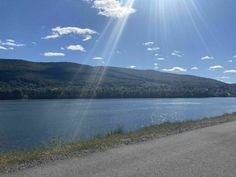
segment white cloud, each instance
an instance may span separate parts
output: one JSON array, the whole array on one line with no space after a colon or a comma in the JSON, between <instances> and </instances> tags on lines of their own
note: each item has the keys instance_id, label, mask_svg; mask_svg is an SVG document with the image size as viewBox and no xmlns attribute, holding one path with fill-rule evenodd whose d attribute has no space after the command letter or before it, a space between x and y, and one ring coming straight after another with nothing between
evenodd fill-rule
<instances>
[{"instance_id":1,"label":"white cloud","mask_svg":"<svg viewBox=\"0 0 236 177\"><path fill-rule=\"evenodd\" d=\"M82 36L84 37L83 41L86 41L92 39L92 35L96 34L97 32L91 29L87 28L71 27L59 27L61 26L53 28L51 30L52 34L42 38L43 39L55 39L60 37L66 35L72 34Z\"/></svg>"},{"instance_id":2,"label":"white cloud","mask_svg":"<svg viewBox=\"0 0 236 177\"><path fill-rule=\"evenodd\" d=\"M183 57L183 54L179 51L175 50L170 54L173 56L179 57L179 58Z\"/></svg>"},{"instance_id":3,"label":"white cloud","mask_svg":"<svg viewBox=\"0 0 236 177\"><path fill-rule=\"evenodd\" d=\"M159 56L158 52L157 54L156 52L155 56Z\"/></svg>"},{"instance_id":4,"label":"white cloud","mask_svg":"<svg viewBox=\"0 0 236 177\"><path fill-rule=\"evenodd\" d=\"M162 69L162 71L167 72L188 72L186 71L188 70L181 67L172 67L174 68L166 69Z\"/></svg>"},{"instance_id":5,"label":"white cloud","mask_svg":"<svg viewBox=\"0 0 236 177\"><path fill-rule=\"evenodd\" d=\"M67 47L68 50L77 51L86 52L86 51L83 46L82 46L78 44L79 45L71 45Z\"/></svg>"},{"instance_id":6,"label":"white cloud","mask_svg":"<svg viewBox=\"0 0 236 177\"><path fill-rule=\"evenodd\" d=\"M233 69L231 70L225 70L224 73L233 73L234 74L235 73L236 75L236 68L235 70Z\"/></svg>"},{"instance_id":7,"label":"white cloud","mask_svg":"<svg viewBox=\"0 0 236 177\"><path fill-rule=\"evenodd\" d=\"M147 48L147 51L156 51L161 49L158 47L154 47L152 48Z\"/></svg>"},{"instance_id":8,"label":"white cloud","mask_svg":"<svg viewBox=\"0 0 236 177\"><path fill-rule=\"evenodd\" d=\"M205 56L200 59L204 60L213 60L215 58L212 56Z\"/></svg>"},{"instance_id":9,"label":"white cloud","mask_svg":"<svg viewBox=\"0 0 236 177\"><path fill-rule=\"evenodd\" d=\"M236 58L236 55L234 55L233 58Z\"/></svg>"},{"instance_id":10,"label":"white cloud","mask_svg":"<svg viewBox=\"0 0 236 177\"><path fill-rule=\"evenodd\" d=\"M154 66L158 66L158 63L154 63Z\"/></svg>"},{"instance_id":11,"label":"white cloud","mask_svg":"<svg viewBox=\"0 0 236 177\"><path fill-rule=\"evenodd\" d=\"M197 67L192 67L191 70L199 70L199 68Z\"/></svg>"},{"instance_id":12,"label":"white cloud","mask_svg":"<svg viewBox=\"0 0 236 177\"><path fill-rule=\"evenodd\" d=\"M16 41L12 39L8 39L5 41L1 41L0 39L0 49L3 50L14 50L14 47L21 47L25 46L25 44L21 44L16 42Z\"/></svg>"},{"instance_id":13,"label":"white cloud","mask_svg":"<svg viewBox=\"0 0 236 177\"><path fill-rule=\"evenodd\" d=\"M134 65L130 65L129 68L134 69L137 67Z\"/></svg>"},{"instance_id":14,"label":"white cloud","mask_svg":"<svg viewBox=\"0 0 236 177\"><path fill-rule=\"evenodd\" d=\"M14 47L8 47L8 50L14 50Z\"/></svg>"},{"instance_id":15,"label":"white cloud","mask_svg":"<svg viewBox=\"0 0 236 177\"><path fill-rule=\"evenodd\" d=\"M164 59L166 58L160 57L158 58L157 59L157 60L162 61L166 60Z\"/></svg>"},{"instance_id":16,"label":"white cloud","mask_svg":"<svg viewBox=\"0 0 236 177\"><path fill-rule=\"evenodd\" d=\"M232 63L234 61L232 60L228 60L229 63Z\"/></svg>"},{"instance_id":17,"label":"white cloud","mask_svg":"<svg viewBox=\"0 0 236 177\"><path fill-rule=\"evenodd\" d=\"M159 63L155 63L154 64L153 63L154 67L155 70L159 69L158 64Z\"/></svg>"},{"instance_id":18,"label":"white cloud","mask_svg":"<svg viewBox=\"0 0 236 177\"><path fill-rule=\"evenodd\" d=\"M95 58L91 58L94 60L103 60L103 57L93 57Z\"/></svg>"},{"instance_id":19,"label":"white cloud","mask_svg":"<svg viewBox=\"0 0 236 177\"><path fill-rule=\"evenodd\" d=\"M7 42L15 43L15 40L11 39L7 39Z\"/></svg>"},{"instance_id":20,"label":"white cloud","mask_svg":"<svg viewBox=\"0 0 236 177\"><path fill-rule=\"evenodd\" d=\"M211 66L210 65L209 70L214 71L219 69L223 69L224 67L220 65L213 65L215 66Z\"/></svg>"},{"instance_id":21,"label":"white cloud","mask_svg":"<svg viewBox=\"0 0 236 177\"><path fill-rule=\"evenodd\" d=\"M92 39L92 36L90 35L89 35L85 36L86 37L82 40L84 41L87 41Z\"/></svg>"},{"instance_id":22,"label":"white cloud","mask_svg":"<svg viewBox=\"0 0 236 177\"><path fill-rule=\"evenodd\" d=\"M123 5L120 1L116 0L93 0L93 7L99 10L99 13L97 14L102 15L107 17L118 18L122 18L130 15L131 14L136 12L136 10L131 7Z\"/></svg>"},{"instance_id":23,"label":"white cloud","mask_svg":"<svg viewBox=\"0 0 236 177\"><path fill-rule=\"evenodd\" d=\"M52 52L47 52L43 54L45 57L62 57L66 55L64 53Z\"/></svg>"},{"instance_id":24,"label":"white cloud","mask_svg":"<svg viewBox=\"0 0 236 177\"><path fill-rule=\"evenodd\" d=\"M154 45L154 42L146 42L142 44L145 46L149 46Z\"/></svg>"},{"instance_id":25,"label":"white cloud","mask_svg":"<svg viewBox=\"0 0 236 177\"><path fill-rule=\"evenodd\" d=\"M0 50L8 50L6 47L2 46L0 46Z\"/></svg>"}]
</instances>

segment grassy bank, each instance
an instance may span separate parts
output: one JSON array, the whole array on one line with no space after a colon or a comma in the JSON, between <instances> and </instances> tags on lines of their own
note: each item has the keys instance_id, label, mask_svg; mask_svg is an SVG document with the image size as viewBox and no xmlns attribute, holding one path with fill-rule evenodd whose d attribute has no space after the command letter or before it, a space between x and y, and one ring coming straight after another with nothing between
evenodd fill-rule
<instances>
[{"instance_id":1,"label":"grassy bank","mask_svg":"<svg viewBox=\"0 0 236 177\"><path fill-rule=\"evenodd\" d=\"M81 141L65 144L59 139L54 139L51 143L49 147L41 149L37 149L29 151L14 152L2 154L0 154L0 172L7 172L20 169L27 168L38 165L47 163L51 161L59 160L74 157L79 157L91 153L105 150L110 148L142 142L157 138L192 130L205 127L216 125L223 123L232 121L236 121L236 113L232 114L226 114L221 116L194 121L189 121L178 123L165 123L160 125L156 125L144 128L134 132L127 133L123 133L122 129L119 129L113 132L109 132L106 136L102 137L95 137L89 140L85 141Z\"/></svg>"}]
</instances>

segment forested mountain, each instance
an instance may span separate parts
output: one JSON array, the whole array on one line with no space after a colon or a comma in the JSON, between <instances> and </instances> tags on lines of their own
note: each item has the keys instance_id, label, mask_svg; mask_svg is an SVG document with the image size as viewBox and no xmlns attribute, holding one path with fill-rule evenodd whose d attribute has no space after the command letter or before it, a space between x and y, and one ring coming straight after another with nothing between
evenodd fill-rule
<instances>
[{"instance_id":1,"label":"forested mountain","mask_svg":"<svg viewBox=\"0 0 236 177\"><path fill-rule=\"evenodd\" d=\"M150 70L137 70L112 67L93 67L91 66L65 62L51 63L39 63L20 60L14 60L0 59L0 99L39 99L62 98L146 98L189 97L206 97L229 96L236 96L236 85L227 84L216 80L186 75L182 75L166 73Z\"/></svg>"}]
</instances>

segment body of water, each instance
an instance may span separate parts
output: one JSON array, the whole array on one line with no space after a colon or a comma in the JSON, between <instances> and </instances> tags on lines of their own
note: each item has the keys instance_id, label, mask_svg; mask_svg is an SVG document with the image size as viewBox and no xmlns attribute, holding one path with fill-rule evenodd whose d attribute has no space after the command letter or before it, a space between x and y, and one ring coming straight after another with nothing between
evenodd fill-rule
<instances>
[{"instance_id":1,"label":"body of water","mask_svg":"<svg viewBox=\"0 0 236 177\"><path fill-rule=\"evenodd\" d=\"M205 98L203 99L113 99L91 100L28 100L6 101L0 101L0 151L30 148L37 147L56 137L60 137L66 141L70 141L89 138L93 136L106 134L108 132L115 129L119 126L123 127L125 131L133 131L149 125L162 123L167 121L170 122L201 119L207 117L221 115L225 113L229 113L236 112L236 98Z\"/></svg>"}]
</instances>

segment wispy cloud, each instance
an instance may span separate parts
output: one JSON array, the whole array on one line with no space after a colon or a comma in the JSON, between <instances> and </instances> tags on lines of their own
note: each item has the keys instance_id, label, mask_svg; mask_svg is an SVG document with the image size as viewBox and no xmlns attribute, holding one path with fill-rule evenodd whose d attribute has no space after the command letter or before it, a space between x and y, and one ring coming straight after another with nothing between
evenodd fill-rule
<instances>
[{"instance_id":1,"label":"wispy cloud","mask_svg":"<svg viewBox=\"0 0 236 177\"><path fill-rule=\"evenodd\" d=\"M183 57L183 54L179 51L175 50L170 54L173 56L179 57L179 58Z\"/></svg>"},{"instance_id":2,"label":"wispy cloud","mask_svg":"<svg viewBox=\"0 0 236 177\"><path fill-rule=\"evenodd\" d=\"M101 57L94 57L91 59L96 60L103 60L105 58Z\"/></svg>"},{"instance_id":3,"label":"wispy cloud","mask_svg":"<svg viewBox=\"0 0 236 177\"><path fill-rule=\"evenodd\" d=\"M205 56L200 59L204 60L213 60L215 58L212 56Z\"/></svg>"},{"instance_id":4,"label":"wispy cloud","mask_svg":"<svg viewBox=\"0 0 236 177\"><path fill-rule=\"evenodd\" d=\"M153 66L154 64L154 68L155 70L159 69L158 63L154 63Z\"/></svg>"},{"instance_id":5,"label":"wispy cloud","mask_svg":"<svg viewBox=\"0 0 236 177\"><path fill-rule=\"evenodd\" d=\"M62 57L66 55L64 53L52 52L47 52L43 54L45 57Z\"/></svg>"},{"instance_id":6,"label":"wispy cloud","mask_svg":"<svg viewBox=\"0 0 236 177\"><path fill-rule=\"evenodd\" d=\"M12 39L7 39L7 42L15 43L16 41Z\"/></svg>"},{"instance_id":7,"label":"wispy cloud","mask_svg":"<svg viewBox=\"0 0 236 177\"><path fill-rule=\"evenodd\" d=\"M162 71L167 72L187 72L187 69L185 69L181 67L175 66L177 67L175 67L168 69L162 69Z\"/></svg>"},{"instance_id":8,"label":"wispy cloud","mask_svg":"<svg viewBox=\"0 0 236 177\"><path fill-rule=\"evenodd\" d=\"M223 69L224 67L220 65L213 65L215 66L210 66L209 69L210 71L214 71L219 69Z\"/></svg>"},{"instance_id":9,"label":"wispy cloud","mask_svg":"<svg viewBox=\"0 0 236 177\"><path fill-rule=\"evenodd\" d=\"M225 70L224 73L229 73L236 74L236 69L231 69L233 70Z\"/></svg>"},{"instance_id":10,"label":"wispy cloud","mask_svg":"<svg viewBox=\"0 0 236 177\"><path fill-rule=\"evenodd\" d=\"M53 28L51 30L51 34L42 38L43 39L54 39L58 38L62 36L71 34L78 35L84 37L83 41L86 41L92 39L92 35L97 34L97 32L91 29L87 28L71 27L59 27L61 26Z\"/></svg>"},{"instance_id":11,"label":"wispy cloud","mask_svg":"<svg viewBox=\"0 0 236 177\"><path fill-rule=\"evenodd\" d=\"M14 50L15 47L23 47L26 45L24 44L18 43L14 40L12 39L8 39L5 41L1 41L0 39L0 49L3 50Z\"/></svg>"},{"instance_id":12,"label":"wispy cloud","mask_svg":"<svg viewBox=\"0 0 236 177\"><path fill-rule=\"evenodd\" d=\"M142 44L145 46L150 46L154 45L154 42L146 42Z\"/></svg>"},{"instance_id":13,"label":"wispy cloud","mask_svg":"<svg viewBox=\"0 0 236 177\"><path fill-rule=\"evenodd\" d=\"M129 68L131 69L135 69L137 67L134 65L130 65Z\"/></svg>"},{"instance_id":14,"label":"wispy cloud","mask_svg":"<svg viewBox=\"0 0 236 177\"><path fill-rule=\"evenodd\" d=\"M8 50L6 47L2 46L0 46L0 50Z\"/></svg>"},{"instance_id":15,"label":"wispy cloud","mask_svg":"<svg viewBox=\"0 0 236 177\"><path fill-rule=\"evenodd\" d=\"M92 36L90 35L89 35L85 36L85 38L83 40L84 42L92 39Z\"/></svg>"},{"instance_id":16,"label":"wispy cloud","mask_svg":"<svg viewBox=\"0 0 236 177\"><path fill-rule=\"evenodd\" d=\"M148 50L146 51L156 51L161 49L158 47L151 47L153 48L150 47L146 49Z\"/></svg>"},{"instance_id":17,"label":"wispy cloud","mask_svg":"<svg viewBox=\"0 0 236 177\"><path fill-rule=\"evenodd\" d=\"M134 8L126 6L119 1L117 0L91 0L89 1L93 3L93 8L95 8L99 10L98 14L101 15L108 17L117 18L122 18L130 15L131 14L136 12L136 10Z\"/></svg>"},{"instance_id":18,"label":"wispy cloud","mask_svg":"<svg viewBox=\"0 0 236 177\"><path fill-rule=\"evenodd\" d=\"M166 60L164 59L166 58L160 57L158 58L157 59L157 60L162 61Z\"/></svg>"},{"instance_id":19,"label":"wispy cloud","mask_svg":"<svg viewBox=\"0 0 236 177\"><path fill-rule=\"evenodd\" d=\"M191 67L191 70L199 70L199 68L195 66L196 67Z\"/></svg>"},{"instance_id":20,"label":"wispy cloud","mask_svg":"<svg viewBox=\"0 0 236 177\"><path fill-rule=\"evenodd\" d=\"M79 45L71 45L67 47L68 50L77 51L86 52L86 51L83 46L82 46L78 44Z\"/></svg>"}]
</instances>

